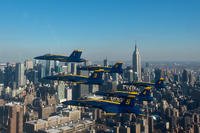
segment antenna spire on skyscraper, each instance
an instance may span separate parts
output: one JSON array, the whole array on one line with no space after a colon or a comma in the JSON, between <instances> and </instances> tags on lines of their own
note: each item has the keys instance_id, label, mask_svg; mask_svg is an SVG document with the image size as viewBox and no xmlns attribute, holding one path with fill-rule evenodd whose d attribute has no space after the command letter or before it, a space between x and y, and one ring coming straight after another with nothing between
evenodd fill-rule
<instances>
[{"instance_id":1,"label":"antenna spire on skyscraper","mask_svg":"<svg viewBox=\"0 0 200 133\"><path fill-rule=\"evenodd\" d=\"M135 39L135 51L137 48L137 41Z\"/></svg>"}]
</instances>

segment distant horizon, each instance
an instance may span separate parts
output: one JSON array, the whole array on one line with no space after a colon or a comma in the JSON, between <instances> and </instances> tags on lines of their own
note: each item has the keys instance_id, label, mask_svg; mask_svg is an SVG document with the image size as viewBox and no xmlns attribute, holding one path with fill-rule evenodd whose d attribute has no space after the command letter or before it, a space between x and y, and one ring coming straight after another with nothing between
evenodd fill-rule
<instances>
[{"instance_id":1,"label":"distant horizon","mask_svg":"<svg viewBox=\"0 0 200 133\"><path fill-rule=\"evenodd\" d=\"M140 62L143 64L146 63L182 63L186 64L191 63L200 63L200 61L163 61L165 60L161 61L149 61L145 60ZM18 61L0 61L0 64L9 63L22 63L27 60L32 60L33 61L36 59L24 59L26 60ZM124 60L126 61L118 60L108 60L109 64L110 62L111 64L112 65L117 62L129 63L133 63L132 62L131 60ZM87 60L90 61L94 64L98 63L99 64L103 64L103 60ZM77 64L79 64L78 62Z\"/></svg>"},{"instance_id":2,"label":"distant horizon","mask_svg":"<svg viewBox=\"0 0 200 133\"><path fill-rule=\"evenodd\" d=\"M30 0L29 1L23 0L18 1L12 0L0 2L0 15L1 19L0 24L0 61L23 61L23 60L48 53L69 55L75 49L83 49L83 57L92 60L102 60L107 57L110 60L130 60L134 49L135 42L136 42L141 54L141 60L154 61L170 61L174 60L181 61L200 61L200 37L199 39L200 31L200 1L176 0L171 0L163 1L157 0L153 1L145 0L140 1L128 0L124 1L118 0L83 0L85 1L77 0L69 1L61 0L58 1L54 0L48 1L44 0L40 1Z\"/></svg>"}]
</instances>

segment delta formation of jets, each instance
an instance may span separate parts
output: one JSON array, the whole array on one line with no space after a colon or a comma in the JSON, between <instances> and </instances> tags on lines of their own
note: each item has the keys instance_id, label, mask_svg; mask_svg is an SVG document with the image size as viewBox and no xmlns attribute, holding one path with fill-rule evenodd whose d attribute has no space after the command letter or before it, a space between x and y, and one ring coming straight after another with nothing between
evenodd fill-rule
<instances>
[{"instance_id":1,"label":"delta formation of jets","mask_svg":"<svg viewBox=\"0 0 200 133\"><path fill-rule=\"evenodd\" d=\"M143 112L140 106L141 101L145 101L149 102L153 100L153 98L151 95L151 88L153 87L157 89L164 88L165 88L164 81L163 77L160 80L154 83L136 82L126 82L122 84L125 85L129 85L129 86L133 85L137 87L138 86L142 86L146 88L141 92L140 93L136 92L126 92L122 91L110 92L101 92L99 91L94 94L105 97L115 97L121 100L115 101L91 98L86 99L82 100L72 100L63 102L63 104L67 105L80 106L98 108L108 113L133 113L137 115L143 115ZM80 70L93 71L93 73L89 77L81 75L62 75L58 74L58 75L49 76L42 78L45 80L56 80L61 81L74 82L80 84L93 84L102 85L104 81L102 77L104 72L109 73L117 73L122 74L123 72L122 65L124 64L120 62L117 62L116 64L111 67L105 66L106 67L98 66L85 66L77 68ZM82 51L78 50L74 50L70 56L56 55L48 54L41 56L36 57L33 59L42 60L51 60L63 62L75 62L79 63L87 61L85 59L81 58Z\"/></svg>"}]
</instances>

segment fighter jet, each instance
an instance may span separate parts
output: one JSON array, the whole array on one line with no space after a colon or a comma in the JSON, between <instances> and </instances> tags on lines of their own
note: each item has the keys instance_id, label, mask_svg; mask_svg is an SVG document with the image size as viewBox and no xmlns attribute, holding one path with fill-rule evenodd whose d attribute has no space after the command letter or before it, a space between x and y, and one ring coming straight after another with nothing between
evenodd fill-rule
<instances>
[{"instance_id":1,"label":"fighter jet","mask_svg":"<svg viewBox=\"0 0 200 133\"><path fill-rule=\"evenodd\" d=\"M99 85L103 84L103 81L104 83L102 76L103 78L103 72L105 71L101 70L97 70L95 71L94 71L90 77L85 76L81 75L72 75L66 74L68 75L64 74L66 75L56 75L44 77L43 80L52 80L65 81L72 82L80 84L95 84Z\"/></svg>"},{"instance_id":2,"label":"fighter jet","mask_svg":"<svg viewBox=\"0 0 200 133\"><path fill-rule=\"evenodd\" d=\"M144 101L152 101L153 99L153 97L151 95L151 87L145 87L145 89L141 92L139 93L135 91L129 92L122 91L108 92L99 91L95 92L95 95L98 95L107 97L111 97L126 98L130 98L135 97L135 99L141 102Z\"/></svg>"},{"instance_id":3,"label":"fighter jet","mask_svg":"<svg viewBox=\"0 0 200 133\"><path fill-rule=\"evenodd\" d=\"M59 55L47 54L46 54L42 56L38 56L33 59L42 60L51 60L63 62L76 62L81 63L79 62L84 62L87 60L80 58L82 53L82 51L78 50L74 50L70 56Z\"/></svg>"},{"instance_id":4,"label":"fighter jet","mask_svg":"<svg viewBox=\"0 0 200 133\"><path fill-rule=\"evenodd\" d=\"M93 99L85 100L72 100L63 102L63 104L68 105L78 106L82 106L92 108L97 108L101 109L107 113L133 113L137 115L142 115L143 113L140 108L139 105L135 105L135 101L133 96L132 98L123 98L125 99L121 102L116 102L108 100L97 100Z\"/></svg>"},{"instance_id":5,"label":"fighter jet","mask_svg":"<svg viewBox=\"0 0 200 133\"><path fill-rule=\"evenodd\" d=\"M122 84L125 85L129 85L138 86L142 86L146 87L151 86L155 87L157 89L165 88L166 86L166 84L164 84L164 78L160 78L159 80L154 83L142 82L126 82Z\"/></svg>"},{"instance_id":6,"label":"fighter jet","mask_svg":"<svg viewBox=\"0 0 200 133\"><path fill-rule=\"evenodd\" d=\"M124 63L120 62L117 62L116 64L111 67L107 66L84 66L77 68L80 70L94 71L95 70L102 69L106 72L111 73L117 73L122 74L123 73L122 64Z\"/></svg>"}]
</instances>

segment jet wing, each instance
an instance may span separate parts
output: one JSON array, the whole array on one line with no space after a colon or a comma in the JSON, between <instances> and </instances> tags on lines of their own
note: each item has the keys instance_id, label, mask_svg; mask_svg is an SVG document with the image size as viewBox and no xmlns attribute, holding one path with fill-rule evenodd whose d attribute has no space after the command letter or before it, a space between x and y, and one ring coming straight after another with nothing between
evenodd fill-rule
<instances>
[{"instance_id":1,"label":"jet wing","mask_svg":"<svg viewBox=\"0 0 200 133\"><path fill-rule=\"evenodd\" d=\"M66 81L66 77L63 75L55 75L53 76L48 76L43 78L43 79L48 80L57 80Z\"/></svg>"},{"instance_id":2,"label":"jet wing","mask_svg":"<svg viewBox=\"0 0 200 133\"><path fill-rule=\"evenodd\" d=\"M101 109L106 112L109 113L133 113L138 114L136 115L142 114L142 113L139 106L136 106L132 107L134 106L123 105L118 102L109 101L105 100L72 100L70 101L66 101L62 103L66 105L80 106L92 108L97 108Z\"/></svg>"},{"instance_id":3,"label":"jet wing","mask_svg":"<svg viewBox=\"0 0 200 133\"><path fill-rule=\"evenodd\" d=\"M80 106L94 108L104 109L104 105L105 106L109 103L99 101L97 100L69 100L71 101L66 101L62 103L66 105Z\"/></svg>"},{"instance_id":4,"label":"jet wing","mask_svg":"<svg viewBox=\"0 0 200 133\"><path fill-rule=\"evenodd\" d=\"M156 83L152 83L140 82L126 82L128 83L123 83L123 85L127 85L140 86L148 87L149 86L154 86L155 84Z\"/></svg>"},{"instance_id":5,"label":"jet wing","mask_svg":"<svg viewBox=\"0 0 200 133\"><path fill-rule=\"evenodd\" d=\"M52 76L48 76L43 78L43 79L50 80L54 80L67 81L71 82L82 83L87 82L87 77L82 76L68 75L54 75Z\"/></svg>"},{"instance_id":6,"label":"jet wing","mask_svg":"<svg viewBox=\"0 0 200 133\"><path fill-rule=\"evenodd\" d=\"M98 91L94 93L97 95L99 95L108 97L112 97L125 98L135 98L136 94L137 95L139 94L136 92L124 92L120 91L112 92L106 92Z\"/></svg>"},{"instance_id":7,"label":"jet wing","mask_svg":"<svg viewBox=\"0 0 200 133\"><path fill-rule=\"evenodd\" d=\"M102 66L82 66L77 69L82 70L93 71L97 70L106 68Z\"/></svg>"}]
</instances>

